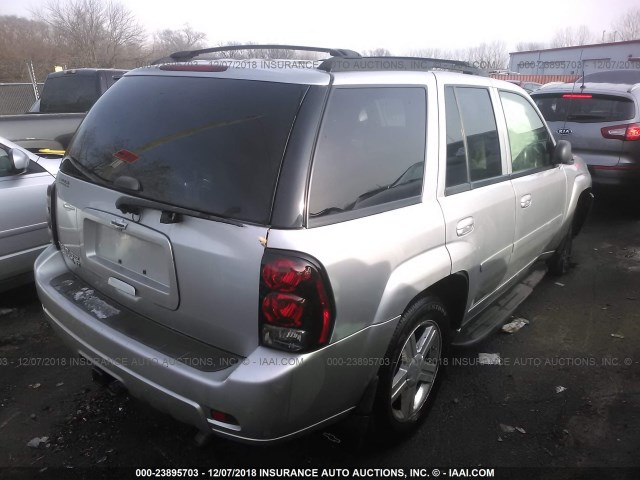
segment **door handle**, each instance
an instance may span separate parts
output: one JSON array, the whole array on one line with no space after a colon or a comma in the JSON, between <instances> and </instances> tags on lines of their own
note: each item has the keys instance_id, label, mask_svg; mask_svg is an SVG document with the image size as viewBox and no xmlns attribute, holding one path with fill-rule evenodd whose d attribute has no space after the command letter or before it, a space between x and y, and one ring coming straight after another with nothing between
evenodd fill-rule
<instances>
[{"instance_id":1,"label":"door handle","mask_svg":"<svg viewBox=\"0 0 640 480\"><path fill-rule=\"evenodd\" d=\"M461 220L457 223L456 230L457 236L461 237L466 235L470 233L474 230L474 221L473 217L468 217Z\"/></svg>"},{"instance_id":2,"label":"door handle","mask_svg":"<svg viewBox=\"0 0 640 480\"><path fill-rule=\"evenodd\" d=\"M521 208L526 208L530 206L532 202L532 199L531 194L527 194L523 196L522 196L520 200L520 204Z\"/></svg>"}]
</instances>

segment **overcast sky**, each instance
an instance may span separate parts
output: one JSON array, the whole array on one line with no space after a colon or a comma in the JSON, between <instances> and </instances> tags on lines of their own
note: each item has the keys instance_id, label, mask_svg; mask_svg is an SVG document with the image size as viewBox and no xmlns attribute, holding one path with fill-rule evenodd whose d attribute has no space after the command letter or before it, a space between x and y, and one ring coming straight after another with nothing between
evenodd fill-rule
<instances>
[{"instance_id":1,"label":"overcast sky","mask_svg":"<svg viewBox=\"0 0 640 480\"><path fill-rule=\"evenodd\" d=\"M206 32L209 46L228 41L249 41L261 43L283 43L364 50L378 48L386 48L395 54L408 54L411 50L425 48L455 49L474 46L483 42L504 41L510 52L519 41L550 41L556 30L568 27L588 26L601 39L603 30L611 31L611 22L636 2L629 0L449 0L429 1L405 0L369 1L329 0L304 3L292 0L205 1L201 0L121 0L136 16L149 33L166 28L179 28L188 22L195 30ZM0 14L10 14L30 17L29 10L43 4L46 0L0 0Z\"/></svg>"}]
</instances>

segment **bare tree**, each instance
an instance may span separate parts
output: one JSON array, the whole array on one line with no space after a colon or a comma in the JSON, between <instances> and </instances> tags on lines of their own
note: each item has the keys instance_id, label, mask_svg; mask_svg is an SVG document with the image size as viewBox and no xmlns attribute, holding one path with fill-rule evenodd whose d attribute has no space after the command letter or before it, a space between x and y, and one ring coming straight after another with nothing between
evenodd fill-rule
<instances>
[{"instance_id":1,"label":"bare tree","mask_svg":"<svg viewBox=\"0 0 640 480\"><path fill-rule=\"evenodd\" d=\"M375 57L392 56L391 52L387 49L383 48L377 48L375 49L362 51L362 56Z\"/></svg>"},{"instance_id":2,"label":"bare tree","mask_svg":"<svg viewBox=\"0 0 640 480\"><path fill-rule=\"evenodd\" d=\"M53 33L48 25L44 23L17 16L0 16L0 58L0 82L19 82L30 81L26 65L26 61L33 62L36 78L42 81L47 74L52 71L58 54L56 50L56 46Z\"/></svg>"},{"instance_id":3,"label":"bare tree","mask_svg":"<svg viewBox=\"0 0 640 480\"><path fill-rule=\"evenodd\" d=\"M592 31L585 25L582 25L576 29L575 37L576 45L584 45L593 44L596 38Z\"/></svg>"},{"instance_id":4,"label":"bare tree","mask_svg":"<svg viewBox=\"0 0 640 480\"><path fill-rule=\"evenodd\" d=\"M462 59L466 56L462 51L456 50L445 50L438 48L425 48L421 49L415 49L410 51L411 56L427 58L446 59L452 59L450 60L458 59L458 60Z\"/></svg>"},{"instance_id":5,"label":"bare tree","mask_svg":"<svg viewBox=\"0 0 640 480\"><path fill-rule=\"evenodd\" d=\"M476 67L487 70L495 70L502 69L506 66L509 57L504 42L496 41L489 43L481 43L480 45L468 49L464 59L466 60Z\"/></svg>"},{"instance_id":6,"label":"bare tree","mask_svg":"<svg viewBox=\"0 0 640 480\"><path fill-rule=\"evenodd\" d=\"M35 17L51 26L57 37L59 44L70 54L70 61L84 67L98 66L107 67L115 66L123 57L126 50L140 49L145 38L144 30L137 22L132 12L114 0L49 0L41 9L33 12Z\"/></svg>"},{"instance_id":7,"label":"bare tree","mask_svg":"<svg viewBox=\"0 0 640 480\"><path fill-rule=\"evenodd\" d=\"M155 56L166 56L174 52L204 48L204 42L206 39L206 34L203 32L195 31L186 23L183 28L178 30L167 29L154 33L153 51Z\"/></svg>"},{"instance_id":8,"label":"bare tree","mask_svg":"<svg viewBox=\"0 0 640 480\"><path fill-rule=\"evenodd\" d=\"M291 49L274 48L272 49L251 49L250 45L259 45L255 42L247 42L229 41L218 44L222 47L246 45L249 47L241 50L233 50L213 53L212 58L254 59L271 59L294 60L317 60L321 58L326 58L326 54L322 54L315 52L302 51Z\"/></svg>"},{"instance_id":9,"label":"bare tree","mask_svg":"<svg viewBox=\"0 0 640 480\"><path fill-rule=\"evenodd\" d=\"M526 42L519 42L514 49L518 52L530 51L539 50L545 49L546 47L545 43L541 42L530 41Z\"/></svg>"},{"instance_id":10,"label":"bare tree","mask_svg":"<svg viewBox=\"0 0 640 480\"><path fill-rule=\"evenodd\" d=\"M613 36L621 41L637 40L640 39L640 8L634 7L629 9L616 20L612 25L614 32L618 34Z\"/></svg>"},{"instance_id":11,"label":"bare tree","mask_svg":"<svg viewBox=\"0 0 640 480\"><path fill-rule=\"evenodd\" d=\"M571 27L567 27L567 28L556 31L552 39L550 44L551 48L559 48L571 46L573 45L573 35Z\"/></svg>"},{"instance_id":12,"label":"bare tree","mask_svg":"<svg viewBox=\"0 0 640 480\"><path fill-rule=\"evenodd\" d=\"M584 24L576 29L569 27L556 31L556 32L551 42L551 48L558 48L583 45L594 43L596 37Z\"/></svg>"},{"instance_id":13,"label":"bare tree","mask_svg":"<svg viewBox=\"0 0 640 480\"><path fill-rule=\"evenodd\" d=\"M106 68L115 66L118 59L122 57L125 51L138 50L141 48L145 40L145 33L143 28L137 21L132 12L128 10L121 4L114 1L108 1L104 7L104 13L106 28L106 41L104 44L104 57L103 64Z\"/></svg>"}]
</instances>

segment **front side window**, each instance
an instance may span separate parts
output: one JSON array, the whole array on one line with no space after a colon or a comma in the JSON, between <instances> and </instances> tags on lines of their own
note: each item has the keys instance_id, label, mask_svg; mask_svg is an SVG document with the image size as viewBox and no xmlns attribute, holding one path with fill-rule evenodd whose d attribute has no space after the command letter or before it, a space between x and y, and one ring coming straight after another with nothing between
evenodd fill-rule
<instances>
[{"instance_id":1,"label":"front side window","mask_svg":"<svg viewBox=\"0 0 640 480\"><path fill-rule=\"evenodd\" d=\"M511 153L512 169L514 173L530 169L546 167L552 164L551 154L553 147L553 143L549 134L538 114L529 102L519 95L511 92L500 91L500 96L507 126Z\"/></svg>"},{"instance_id":2,"label":"front side window","mask_svg":"<svg viewBox=\"0 0 640 480\"><path fill-rule=\"evenodd\" d=\"M13 174L13 170L11 161L9 155L9 151L4 149L5 148L0 147L0 177L8 176Z\"/></svg>"},{"instance_id":3,"label":"front side window","mask_svg":"<svg viewBox=\"0 0 640 480\"><path fill-rule=\"evenodd\" d=\"M309 198L309 217L311 222L332 215L359 210L364 215L390 209L408 199L419 199L422 191L426 134L426 91L417 87L397 88L381 87L363 88L338 88L334 90L328 104L315 153Z\"/></svg>"}]
</instances>

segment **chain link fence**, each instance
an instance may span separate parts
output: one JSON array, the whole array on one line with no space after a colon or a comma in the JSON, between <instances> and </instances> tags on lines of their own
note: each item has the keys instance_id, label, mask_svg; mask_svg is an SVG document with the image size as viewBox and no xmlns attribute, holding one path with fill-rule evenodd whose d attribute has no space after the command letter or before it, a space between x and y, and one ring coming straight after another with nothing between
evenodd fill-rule
<instances>
[{"instance_id":1,"label":"chain link fence","mask_svg":"<svg viewBox=\"0 0 640 480\"><path fill-rule=\"evenodd\" d=\"M32 83L0 83L0 115L22 114L28 112L32 105L37 100ZM42 91L43 83L38 83L38 91Z\"/></svg>"}]
</instances>

